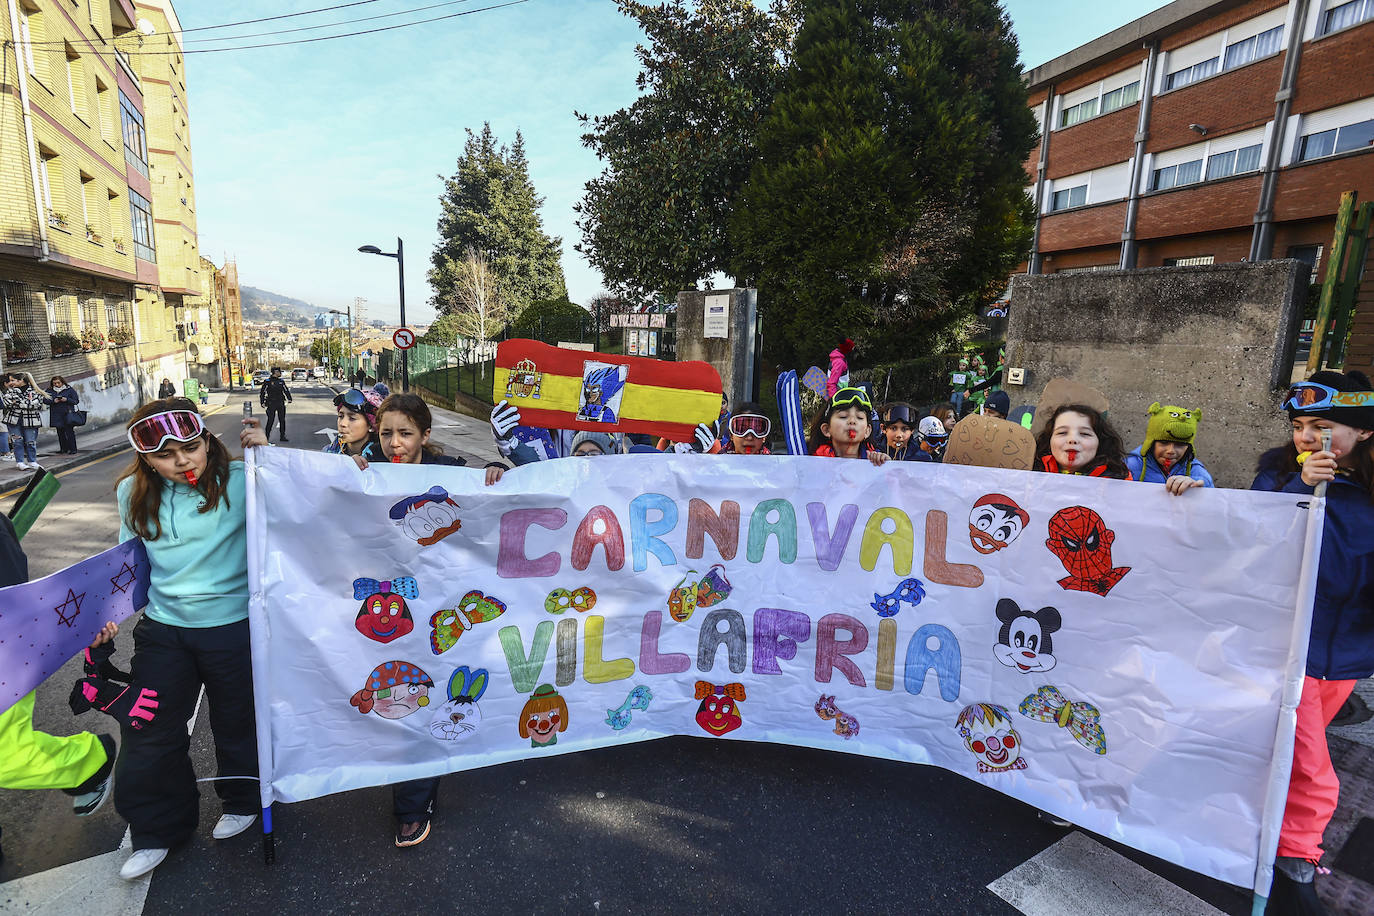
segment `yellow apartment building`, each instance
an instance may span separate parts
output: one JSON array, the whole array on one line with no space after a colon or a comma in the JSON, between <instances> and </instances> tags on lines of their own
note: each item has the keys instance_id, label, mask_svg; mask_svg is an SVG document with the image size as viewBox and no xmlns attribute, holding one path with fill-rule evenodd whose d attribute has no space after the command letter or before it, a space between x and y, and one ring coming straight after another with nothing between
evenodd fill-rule
<instances>
[{"instance_id":1,"label":"yellow apartment building","mask_svg":"<svg viewBox=\"0 0 1374 916\"><path fill-rule=\"evenodd\" d=\"M61 373L79 392L92 424L120 420L155 393L161 378L186 379L186 300L202 295L202 272L195 232L188 121L177 20L170 4L135 4L125 0L0 0L4 62L0 74L0 333L5 343L0 358L7 371L30 371L41 384Z\"/></svg>"}]
</instances>

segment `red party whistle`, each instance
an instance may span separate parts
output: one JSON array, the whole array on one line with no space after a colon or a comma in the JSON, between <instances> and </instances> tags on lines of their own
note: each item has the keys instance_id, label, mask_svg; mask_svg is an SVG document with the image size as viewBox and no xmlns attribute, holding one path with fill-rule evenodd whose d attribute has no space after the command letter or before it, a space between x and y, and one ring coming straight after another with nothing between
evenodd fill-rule
<instances>
[{"instance_id":1,"label":"red party whistle","mask_svg":"<svg viewBox=\"0 0 1374 916\"><path fill-rule=\"evenodd\" d=\"M395 453L390 459L392 463L407 463L404 457L400 453Z\"/></svg>"},{"instance_id":2,"label":"red party whistle","mask_svg":"<svg viewBox=\"0 0 1374 916\"><path fill-rule=\"evenodd\" d=\"M197 486L197 476L193 469L184 472L184 476L190 486Z\"/></svg>"}]
</instances>

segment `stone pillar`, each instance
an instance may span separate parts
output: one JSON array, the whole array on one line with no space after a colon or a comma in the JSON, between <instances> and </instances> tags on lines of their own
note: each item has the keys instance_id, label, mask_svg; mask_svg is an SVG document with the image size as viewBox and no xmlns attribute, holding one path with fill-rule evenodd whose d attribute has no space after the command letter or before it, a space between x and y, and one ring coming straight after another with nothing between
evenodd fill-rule
<instances>
[{"instance_id":1,"label":"stone pillar","mask_svg":"<svg viewBox=\"0 0 1374 916\"><path fill-rule=\"evenodd\" d=\"M758 361L756 347L757 291L752 288L705 291L684 291L677 294L675 340L678 361L699 360L712 364L720 374L724 391L732 407L745 401L756 400Z\"/></svg>"}]
</instances>

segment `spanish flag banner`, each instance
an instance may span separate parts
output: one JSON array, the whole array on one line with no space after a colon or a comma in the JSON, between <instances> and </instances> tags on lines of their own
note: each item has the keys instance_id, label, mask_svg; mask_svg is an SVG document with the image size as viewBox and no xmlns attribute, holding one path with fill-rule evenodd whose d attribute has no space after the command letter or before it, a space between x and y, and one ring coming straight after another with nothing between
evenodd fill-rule
<instances>
[{"instance_id":1,"label":"spanish flag banner","mask_svg":"<svg viewBox=\"0 0 1374 916\"><path fill-rule=\"evenodd\" d=\"M520 409L522 425L547 428L651 434L677 442L691 441L697 424L714 422L720 415L722 384L717 370L706 361L677 362L561 348L526 339L513 339L499 343L495 363L493 401L505 400Z\"/></svg>"}]
</instances>

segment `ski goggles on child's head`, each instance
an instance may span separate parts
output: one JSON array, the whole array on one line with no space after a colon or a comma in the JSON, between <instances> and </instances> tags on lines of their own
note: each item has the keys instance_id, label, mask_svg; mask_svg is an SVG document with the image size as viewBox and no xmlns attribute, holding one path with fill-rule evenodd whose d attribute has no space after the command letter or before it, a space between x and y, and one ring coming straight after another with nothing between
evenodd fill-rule
<instances>
[{"instance_id":1,"label":"ski goggles on child's head","mask_svg":"<svg viewBox=\"0 0 1374 916\"><path fill-rule=\"evenodd\" d=\"M861 389L853 387L846 387L838 390L831 400L831 408L840 408L857 404L872 414L872 404L867 394Z\"/></svg>"},{"instance_id":2,"label":"ski goggles on child's head","mask_svg":"<svg viewBox=\"0 0 1374 916\"><path fill-rule=\"evenodd\" d=\"M139 420L129 427L127 435L132 446L138 453L150 453L159 451L168 439L185 443L200 437L204 432L203 422L197 410L177 409L157 413Z\"/></svg>"},{"instance_id":3,"label":"ski goggles on child's head","mask_svg":"<svg viewBox=\"0 0 1374 916\"><path fill-rule=\"evenodd\" d=\"M1290 387L1281 406L1281 410L1311 411L1345 407L1365 407L1374 406L1374 392L1369 391L1353 392L1343 392L1322 384L1313 382L1301 382Z\"/></svg>"},{"instance_id":4,"label":"ski goggles on child's head","mask_svg":"<svg viewBox=\"0 0 1374 916\"><path fill-rule=\"evenodd\" d=\"M729 428L730 435L742 437L751 436L761 439L767 438L771 428L770 420L765 416L754 414L737 414L730 417Z\"/></svg>"},{"instance_id":5,"label":"ski goggles on child's head","mask_svg":"<svg viewBox=\"0 0 1374 916\"><path fill-rule=\"evenodd\" d=\"M910 427L917 427L918 418L910 407L903 405L894 405L888 409L887 414L882 421L887 424L896 423L902 423Z\"/></svg>"},{"instance_id":6,"label":"ski goggles on child's head","mask_svg":"<svg viewBox=\"0 0 1374 916\"><path fill-rule=\"evenodd\" d=\"M335 396L333 402L336 407L343 406L357 412L369 412L375 410L375 404L370 403L362 389L350 388Z\"/></svg>"}]
</instances>

